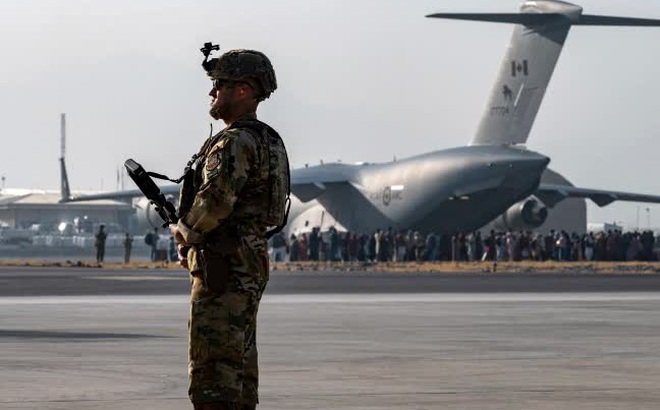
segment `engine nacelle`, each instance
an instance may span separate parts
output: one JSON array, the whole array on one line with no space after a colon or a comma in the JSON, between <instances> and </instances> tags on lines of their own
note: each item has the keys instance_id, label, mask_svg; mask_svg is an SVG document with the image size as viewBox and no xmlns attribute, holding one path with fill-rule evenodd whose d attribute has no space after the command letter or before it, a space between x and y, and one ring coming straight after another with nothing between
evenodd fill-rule
<instances>
[{"instance_id":1,"label":"engine nacelle","mask_svg":"<svg viewBox=\"0 0 660 410\"><path fill-rule=\"evenodd\" d=\"M147 230L151 231L154 228L162 228L164 222L156 211L154 205L146 198L141 198L134 203L136 223L136 232L143 232ZM178 202L172 196L166 196L167 200L173 203L178 208Z\"/></svg>"},{"instance_id":2,"label":"engine nacelle","mask_svg":"<svg viewBox=\"0 0 660 410\"><path fill-rule=\"evenodd\" d=\"M546 220L548 216L548 212L547 208L536 196L531 196L513 205L494 221L494 229L504 231L523 231L536 229L542 225Z\"/></svg>"}]
</instances>

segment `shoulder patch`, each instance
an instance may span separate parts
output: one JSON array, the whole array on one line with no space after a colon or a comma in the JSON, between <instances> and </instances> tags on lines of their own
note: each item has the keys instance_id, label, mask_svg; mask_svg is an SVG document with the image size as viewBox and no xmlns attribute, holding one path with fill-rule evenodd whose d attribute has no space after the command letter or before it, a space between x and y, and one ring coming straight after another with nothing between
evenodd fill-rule
<instances>
[{"instance_id":1,"label":"shoulder patch","mask_svg":"<svg viewBox=\"0 0 660 410\"><path fill-rule=\"evenodd\" d=\"M214 149L207 157L206 161L206 165L205 167L207 171L211 171L215 169L219 166L221 158L221 156L220 149Z\"/></svg>"},{"instance_id":2,"label":"shoulder patch","mask_svg":"<svg viewBox=\"0 0 660 410\"><path fill-rule=\"evenodd\" d=\"M210 152L206 158L206 163L205 167L207 171L211 171L217 168L221 162L222 156L221 150L226 146L227 142L227 137L219 141L214 147L212 147Z\"/></svg>"}]
</instances>

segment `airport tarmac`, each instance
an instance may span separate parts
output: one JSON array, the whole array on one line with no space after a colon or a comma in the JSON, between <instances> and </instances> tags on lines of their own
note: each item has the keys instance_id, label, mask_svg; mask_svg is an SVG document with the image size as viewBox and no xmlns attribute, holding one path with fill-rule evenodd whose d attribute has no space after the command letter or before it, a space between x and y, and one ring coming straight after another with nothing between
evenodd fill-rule
<instances>
[{"instance_id":1,"label":"airport tarmac","mask_svg":"<svg viewBox=\"0 0 660 410\"><path fill-rule=\"evenodd\" d=\"M497 275L310 272L272 272L272 283L260 309L259 340L262 384L260 409L527 409L657 409L660 403L660 288L658 275L554 275ZM186 395L186 359L187 283L184 272L149 270L137 271L94 269L0 268L0 360L1 364L0 409L174 410L191 408Z\"/></svg>"}]
</instances>

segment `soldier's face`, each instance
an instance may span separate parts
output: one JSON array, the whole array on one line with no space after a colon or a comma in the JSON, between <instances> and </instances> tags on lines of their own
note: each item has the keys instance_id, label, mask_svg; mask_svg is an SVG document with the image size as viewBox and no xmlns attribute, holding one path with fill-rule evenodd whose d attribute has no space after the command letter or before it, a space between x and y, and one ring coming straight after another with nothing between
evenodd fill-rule
<instances>
[{"instance_id":1,"label":"soldier's face","mask_svg":"<svg viewBox=\"0 0 660 410\"><path fill-rule=\"evenodd\" d=\"M210 90L209 95L211 97L209 113L215 120L224 119L230 111L234 99L233 96L234 87L229 87L228 83L216 80L213 85L212 89Z\"/></svg>"}]
</instances>

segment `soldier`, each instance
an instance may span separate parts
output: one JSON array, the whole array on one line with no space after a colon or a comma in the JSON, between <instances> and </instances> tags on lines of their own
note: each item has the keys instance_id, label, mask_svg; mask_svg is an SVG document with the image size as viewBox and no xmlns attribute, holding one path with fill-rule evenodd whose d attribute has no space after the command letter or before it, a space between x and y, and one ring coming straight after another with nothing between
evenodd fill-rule
<instances>
[{"instance_id":1,"label":"soldier","mask_svg":"<svg viewBox=\"0 0 660 410\"><path fill-rule=\"evenodd\" d=\"M290 181L288 160L283 142L275 130L256 119L257 106L276 89L275 74L269 59L260 52L248 50L234 50L205 62L203 66L212 80L210 115L215 119L222 119L228 127L206 141L195 158L194 171L189 172L182 189L178 224L170 227L177 242L181 263L191 274L191 311L189 325L189 397L197 410L255 409L258 402L258 378L256 332L256 317L259 303L269 277L267 240L276 230L267 231L268 227L282 228L286 222Z\"/></svg>"},{"instance_id":2,"label":"soldier","mask_svg":"<svg viewBox=\"0 0 660 410\"><path fill-rule=\"evenodd\" d=\"M100 224L97 232L95 235L96 259L97 263L100 263L104 261L105 247L106 243L107 235L104 230L105 226L104 224Z\"/></svg>"}]
</instances>

